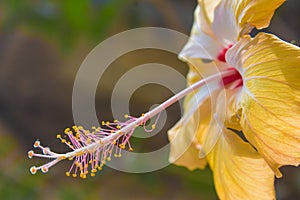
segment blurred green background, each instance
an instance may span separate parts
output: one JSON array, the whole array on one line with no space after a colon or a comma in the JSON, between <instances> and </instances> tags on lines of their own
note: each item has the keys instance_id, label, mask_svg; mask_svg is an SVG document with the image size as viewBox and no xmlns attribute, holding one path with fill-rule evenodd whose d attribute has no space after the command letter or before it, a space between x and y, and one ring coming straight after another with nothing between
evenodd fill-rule
<instances>
[{"instance_id":1,"label":"blurred green background","mask_svg":"<svg viewBox=\"0 0 300 200\"><path fill-rule=\"evenodd\" d=\"M0 116L0 199L149 199L217 199L210 170L196 171L191 172L184 168L171 165L158 171L144 174L131 174L119 172L107 167L95 177L84 180L65 177L64 173L72 163L64 162L52 168L48 174L37 173L34 177L29 172L29 167L44 161L37 159L31 160L27 159L27 152L32 146L34 139L39 138L46 146L50 146L55 150L61 151L65 148L55 139L56 133L61 132L67 127L72 126L72 87L76 73L86 55L98 44L105 39L119 32L137 27L154 26L169 28L188 34L192 25L193 11L197 1L177 0L7 0L1 0L0 5ZM152 62L165 64L172 67L185 75L187 71L187 66L170 53L153 50L146 50L129 53L123 56L111 65L101 82L96 98L97 113L100 120L111 120L110 98L114 85L123 73L137 65ZM284 40L292 41L298 45L300 36L299 17L300 2L296 0L288 0L277 12L268 31L275 33ZM139 89L133 96L130 108L133 115L137 115L148 110L151 105L161 102L173 94L165 88L156 86L146 86ZM292 167L283 167L284 177L276 181L278 199L300 199L300 174L299 169ZM167 144L166 131L179 119L180 113L177 105L168 110L168 122L159 135L146 141L138 141L132 145L138 150L145 151Z\"/></svg>"}]
</instances>

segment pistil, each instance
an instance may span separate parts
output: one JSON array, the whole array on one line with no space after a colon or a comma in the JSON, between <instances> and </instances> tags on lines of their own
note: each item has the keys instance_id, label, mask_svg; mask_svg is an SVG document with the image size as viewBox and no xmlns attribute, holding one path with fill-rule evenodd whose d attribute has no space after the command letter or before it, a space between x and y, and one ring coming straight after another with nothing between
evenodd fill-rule
<instances>
[{"instance_id":1,"label":"pistil","mask_svg":"<svg viewBox=\"0 0 300 200\"><path fill-rule=\"evenodd\" d=\"M89 171L91 176L95 176L95 172L102 169L102 167L106 162L111 160L111 156L117 157L121 157L121 150L125 149L127 144L129 152L133 150L130 144L129 140L135 130L138 126L142 126L145 128L147 121L160 113L167 108L187 95L204 86L208 83L214 82L219 85L220 88L241 79L239 73L234 69L229 69L207 77L191 85L150 111L137 118L125 115L127 121L123 122L116 120L113 122L102 122L102 127L98 128L94 127L92 132L85 130L80 126L73 126L73 130L69 129L69 128L65 130L65 137L59 134L56 137L61 140L61 142L67 145L72 150L69 152L60 154L52 151L47 147L43 147L38 140L34 143L34 147L41 150L43 154L35 153L32 149L28 153L28 158L36 157L52 159L50 162L38 167L34 166L30 169L31 173L34 174L39 170L45 173L48 172L48 169L62 160L66 159L73 160L73 164L68 172L66 172L66 175L76 177L78 172L81 178L85 178ZM152 124L152 129L146 131L148 132L152 130L156 127L156 124ZM157 124L158 118L155 121Z\"/></svg>"}]
</instances>

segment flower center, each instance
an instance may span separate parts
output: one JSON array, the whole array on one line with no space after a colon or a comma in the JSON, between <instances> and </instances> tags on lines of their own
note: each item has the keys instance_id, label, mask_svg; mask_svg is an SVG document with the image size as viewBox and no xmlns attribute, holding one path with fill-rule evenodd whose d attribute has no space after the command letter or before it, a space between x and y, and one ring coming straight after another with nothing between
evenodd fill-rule
<instances>
[{"instance_id":1,"label":"flower center","mask_svg":"<svg viewBox=\"0 0 300 200\"><path fill-rule=\"evenodd\" d=\"M228 86L230 89L234 89L239 87L243 85L243 80L241 75L236 68L232 67L227 70L232 70L233 72L234 73L228 76L223 76L222 78L223 84L224 86Z\"/></svg>"},{"instance_id":2,"label":"flower center","mask_svg":"<svg viewBox=\"0 0 300 200\"><path fill-rule=\"evenodd\" d=\"M227 50L233 46L234 45L230 45L227 47L222 49L219 53L217 57L218 60L222 62L226 62L226 58L225 57L227 51L229 51Z\"/></svg>"},{"instance_id":3,"label":"flower center","mask_svg":"<svg viewBox=\"0 0 300 200\"><path fill-rule=\"evenodd\" d=\"M239 87L243 85L243 80L241 75L236 68L232 67L231 67L227 69L229 70L233 70L233 72L231 75L227 76L223 76L222 80L224 87L225 85L227 89L234 89ZM223 48L219 53L216 60L227 63L226 62L226 54L229 48L230 48L234 45L232 44L227 47Z\"/></svg>"}]
</instances>

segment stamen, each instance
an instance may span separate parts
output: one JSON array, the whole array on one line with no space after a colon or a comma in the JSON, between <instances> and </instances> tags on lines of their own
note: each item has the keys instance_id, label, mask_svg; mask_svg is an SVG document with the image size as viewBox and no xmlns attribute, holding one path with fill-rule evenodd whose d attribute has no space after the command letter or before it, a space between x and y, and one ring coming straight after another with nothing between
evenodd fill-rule
<instances>
[{"instance_id":1,"label":"stamen","mask_svg":"<svg viewBox=\"0 0 300 200\"><path fill-rule=\"evenodd\" d=\"M82 126L72 126L73 131L69 128L65 129L65 137L58 133L56 137L63 143L68 146L71 150L70 152L60 154L53 152L50 148L42 146L39 140L35 141L33 147L40 150L42 153L35 153L32 149L28 153L28 158L37 157L51 159L51 161L38 167L34 166L30 168L30 173L35 174L39 169L44 173L48 172L49 168L61 161L65 159L72 160L73 162L68 172L66 172L66 176L77 177L78 173L81 178L86 178L88 173L93 177L98 170L102 170L102 168L106 163L106 161L110 161L112 156L117 157L122 157L121 151L128 146L129 151L133 151L129 140L137 127L143 125L146 132L150 132L155 128L158 121L160 113L167 108L190 93L210 82L219 83L232 77L236 76L236 72L233 70L227 70L201 80L190 86L153 109L137 118L127 115L124 116L127 121L123 122L116 120L112 122L102 122L102 127L92 127L92 131L85 130ZM158 115L154 124L151 125L152 130L147 130L145 127L150 119L157 115Z\"/></svg>"}]
</instances>

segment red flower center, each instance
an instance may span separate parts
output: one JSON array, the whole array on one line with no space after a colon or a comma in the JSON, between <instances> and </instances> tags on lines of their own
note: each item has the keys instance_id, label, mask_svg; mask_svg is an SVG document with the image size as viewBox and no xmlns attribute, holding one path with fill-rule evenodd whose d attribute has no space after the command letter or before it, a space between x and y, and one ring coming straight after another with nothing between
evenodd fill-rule
<instances>
[{"instance_id":1,"label":"red flower center","mask_svg":"<svg viewBox=\"0 0 300 200\"><path fill-rule=\"evenodd\" d=\"M222 78L223 84L225 86L231 86L231 88L237 88L243 85L243 80L241 75L236 68L232 67L230 67L229 70L234 70L235 73L230 76L227 76ZM223 48L219 53L217 57L217 60L221 61L226 63L226 57L225 57L228 50L228 49L232 47L233 46L232 44L227 47Z\"/></svg>"},{"instance_id":2,"label":"red flower center","mask_svg":"<svg viewBox=\"0 0 300 200\"><path fill-rule=\"evenodd\" d=\"M229 51L227 50L233 46L234 45L230 45L227 47L222 49L219 53L217 57L218 60L224 62L226 62L226 58L225 57L227 51Z\"/></svg>"},{"instance_id":3,"label":"red flower center","mask_svg":"<svg viewBox=\"0 0 300 200\"><path fill-rule=\"evenodd\" d=\"M235 72L232 75L228 76L222 78L223 84L225 86L229 86L230 84L233 88L237 88L243 85L243 80L241 75L237 69L233 67L232 67L227 70L232 70Z\"/></svg>"}]
</instances>

